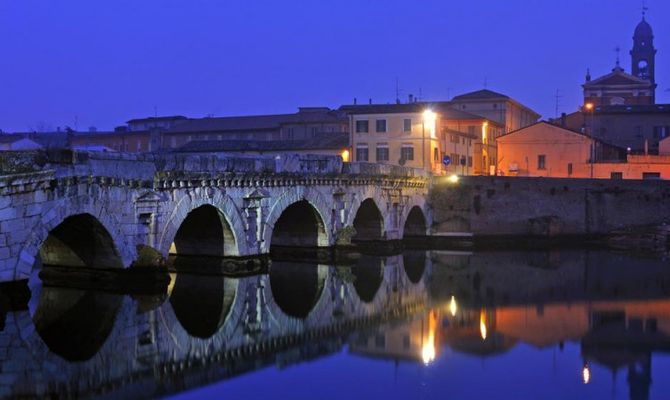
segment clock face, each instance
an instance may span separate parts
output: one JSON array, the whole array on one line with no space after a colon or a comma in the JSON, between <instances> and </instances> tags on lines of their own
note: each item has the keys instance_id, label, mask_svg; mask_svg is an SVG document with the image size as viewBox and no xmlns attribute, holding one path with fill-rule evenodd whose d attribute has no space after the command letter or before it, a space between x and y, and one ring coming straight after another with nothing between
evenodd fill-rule
<instances>
[{"instance_id":1,"label":"clock face","mask_svg":"<svg viewBox=\"0 0 670 400\"><path fill-rule=\"evenodd\" d=\"M648 62L645 60L640 60L638 63L638 68L640 71L641 72L646 72L648 68Z\"/></svg>"}]
</instances>

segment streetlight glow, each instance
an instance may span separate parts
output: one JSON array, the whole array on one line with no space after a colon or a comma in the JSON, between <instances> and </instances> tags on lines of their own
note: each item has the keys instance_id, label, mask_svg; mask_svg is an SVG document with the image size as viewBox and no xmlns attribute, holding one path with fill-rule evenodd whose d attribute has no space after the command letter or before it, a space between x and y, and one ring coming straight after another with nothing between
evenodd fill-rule
<instances>
[{"instance_id":1,"label":"streetlight glow","mask_svg":"<svg viewBox=\"0 0 670 400\"><path fill-rule=\"evenodd\" d=\"M451 298L449 308L452 317L455 317L457 310L457 306L456 301L454 296L451 296Z\"/></svg>"},{"instance_id":2,"label":"streetlight glow","mask_svg":"<svg viewBox=\"0 0 670 400\"><path fill-rule=\"evenodd\" d=\"M459 176L455 174L453 174L447 177L448 182L453 184L458 183L459 179Z\"/></svg>"},{"instance_id":3,"label":"streetlight glow","mask_svg":"<svg viewBox=\"0 0 670 400\"><path fill-rule=\"evenodd\" d=\"M591 110L594 108L594 104L592 103L586 103L585 106L586 109L590 111Z\"/></svg>"},{"instance_id":4,"label":"streetlight glow","mask_svg":"<svg viewBox=\"0 0 670 400\"><path fill-rule=\"evenodd\" d=\"M585 384L589 384L591 377L590 368L588 364L589 363L586 363L583 368L582 373L583 383Z\"/></svg>"},{"instance_id":5,"label":"streetlight glow","mask_svg":"<svg viewBox=\"0 0 670 400\"><path fill-rule=\"evenodd\" d=\"M341 153L341 157L344 163L345 162L349 162L350 153L348 149L344 149Z\"/></svg>"}]
</instances>

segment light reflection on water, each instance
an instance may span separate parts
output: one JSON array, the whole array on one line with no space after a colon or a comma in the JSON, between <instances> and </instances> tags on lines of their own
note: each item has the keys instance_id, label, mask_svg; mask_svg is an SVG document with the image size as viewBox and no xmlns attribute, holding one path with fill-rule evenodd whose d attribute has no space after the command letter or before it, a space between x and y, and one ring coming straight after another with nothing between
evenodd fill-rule
<instances>
[{"instance_id":1,"label":"light reflection on water","mask_svg":"<svg viewBox=\"0 0 670 400\"><path fill-rule=\"evenodd\" d=\"M577 251L461 253L434 250L387 257L365 256L352 265L338 266L283 262L273 262L267 273L247 276L188 275L188 262L183 262L164 295L121 295L89 290L43 287L31 280L32 297L29 307L7 306L0 342L8 344L2 350L0 394L4 396L105 396L139 398L169 395L255 398L290 394L296 397L355 398L370 396L444 398L665 398L670 395L668 351L670 347L670 269L665 261L630 257L613 253Z\"/></svg>"}]
</instances>

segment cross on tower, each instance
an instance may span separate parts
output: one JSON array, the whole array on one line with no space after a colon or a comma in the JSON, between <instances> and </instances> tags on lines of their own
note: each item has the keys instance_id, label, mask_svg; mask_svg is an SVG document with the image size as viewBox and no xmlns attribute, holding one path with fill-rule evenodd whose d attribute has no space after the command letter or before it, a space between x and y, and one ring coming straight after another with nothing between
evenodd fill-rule
<instances>
[{"instance_id":1,"label":"cross on tower","mask_svg":"<svg viewBox=\"0 0 670 400\"><path fill-rule=\"evenodd\" d=\"M646 10L647 12L648 8L646 4L646 0L642 0L642 10L643 20L646 14Z\"/></svg>"}]
</instances>

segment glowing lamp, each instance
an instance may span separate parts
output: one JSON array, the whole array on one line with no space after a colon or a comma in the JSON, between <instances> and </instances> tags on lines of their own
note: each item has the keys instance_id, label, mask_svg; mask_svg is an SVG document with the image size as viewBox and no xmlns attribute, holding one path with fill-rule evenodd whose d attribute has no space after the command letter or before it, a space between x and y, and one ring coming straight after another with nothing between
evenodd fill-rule
<instances>
[{"instance_id":1,"label":"glowing lamp","mask_svg":"<svg viewBox=\"0 0 670 400\"><path fill-rule=\"evenodd\" d=\"M344 163L345 162L349 162L350 154L349 150L347 149L343 149L341 153L341 157Z\"/></svg>"}]
</instances>

